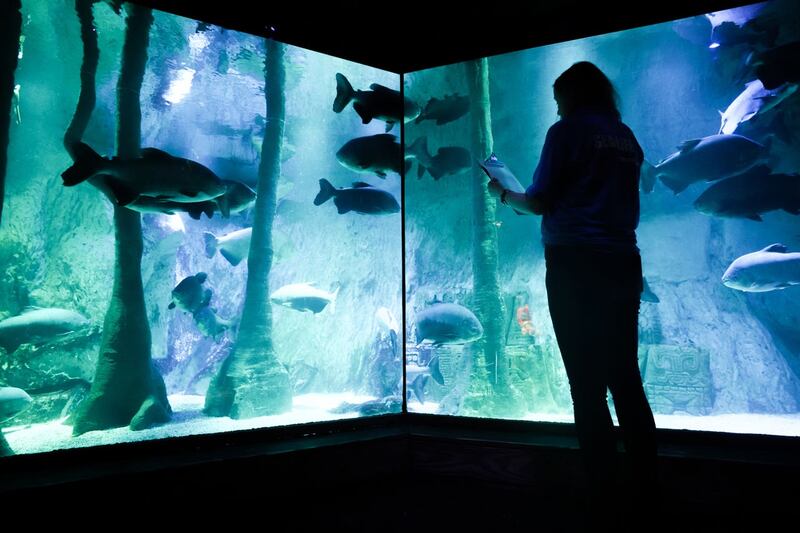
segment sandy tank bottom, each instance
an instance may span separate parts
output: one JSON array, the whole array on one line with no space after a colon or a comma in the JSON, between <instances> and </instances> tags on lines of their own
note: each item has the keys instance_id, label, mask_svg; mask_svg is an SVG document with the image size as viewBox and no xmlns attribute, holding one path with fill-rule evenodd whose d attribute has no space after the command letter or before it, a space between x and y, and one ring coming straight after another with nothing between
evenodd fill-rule
<instances>
[{"instance_id":1,"label":"sandy tank bottom","mask_svg":"<svg viewBox=\"0 0 800 533\"><path fill-rule=\"evenodd\" d=\"M237 420L226 417L208 417L202 414L205 397L200 395L186 395L176 394L168 397L173 410L172 421L168 424L141 431L133 431L126 427L88 432L78 437L71 437L72 426L66 424L64 419L44 423L2 428L3 433L11 448L16 454L39 453L63 449L142 441L201 434L222 433L233 431L356 418L360 415L356 412L336 413L330 412L344 403L357 404L376 399L371 396L343 393L317 393L294 396L292 411L284 414Z\"/></svg>"}]
</instances>

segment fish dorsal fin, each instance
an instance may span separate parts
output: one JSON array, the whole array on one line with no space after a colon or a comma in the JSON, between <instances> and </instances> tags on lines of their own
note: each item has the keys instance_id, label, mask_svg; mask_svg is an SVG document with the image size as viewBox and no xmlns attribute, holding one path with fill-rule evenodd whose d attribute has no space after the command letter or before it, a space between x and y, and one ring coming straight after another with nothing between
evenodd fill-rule
<instances>
[{"instance_id":1,"label":"fish dorsal fin","mask_svg":"<svg viewBox=\"0 0 800 533\"><path fill-rule=\"evenodd\" d=\"M373 83L368 87L372 90L379 93L383 93L386 94L386 93L395 94L400 92L386 87L382 85L375 83Z\"/></svg>"},{"instance_id":2,"label":"fish dorsal fin","mask_svg":"<svg viewBox=\"0 0 800 533\"><path fill-rule=\"evenodd\" d=\"M775 243L768 246L761 250L761 252L787 253L789 248L785 245L780 243Z\"/></svg>"},{"instance_id":3,"label":"fish dorsal fin","mask_svg":"<svg viewBox=\"0 0 800 533\"><path fill-rule=\"evenodd\" d=\"M359 181L360 182L353 182L352 185L355 188L362 188L371 187L373 186L368 183Z\"/></svg>"},{"instance_id":4,"label":"fish dorsal fin","mask_svg":"<svg viewBox=\"0 0 800 533\"><path fill-rule=\"evenodd\" d=\"M37 311L43 309L42 307L32 305L28 305L22 310L22 314Z\"/></svg>"},{"instance_id":5,"label":"fish dorsal fin","mask_svg":"<svg viewBox=\"0 0 800 533\"><path fill-rule=\"evenodd\" d=\"M702 139L692 139L684 141L677 147L680 152L685 152L690 150L702 141Z\"/></svg>"},{"instance_id":6,"label":"fish dorsal fin","mask_svg":"<svg viewBox=\"0 0 800 533\"><path fill-rule=\"evenodd\" d=\"M149 147L141 150L141 155L143 158L162 159L174 159L174 156L162 150L153 147Z\"/></svg>"},{"instance_id":7,"label":"fish dorsal fin","mask_svg":"<svg viewBox=\"0 0 800 533\"><path fill-rule=\"evenodd\" d=\"M198 283L202 284L203 283L207 280L207 274L204 272L198 272L194 277Z\"/></svg>"}]
</instances>

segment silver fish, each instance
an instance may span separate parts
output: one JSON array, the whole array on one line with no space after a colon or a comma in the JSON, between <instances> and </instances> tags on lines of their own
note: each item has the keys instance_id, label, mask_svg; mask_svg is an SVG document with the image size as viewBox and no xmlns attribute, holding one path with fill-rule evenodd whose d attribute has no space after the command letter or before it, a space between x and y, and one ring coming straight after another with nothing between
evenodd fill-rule
<instances>
[{"instance_id":1,"label":"silver fish","mask_svg":"<svg viewBox=\"0 0 800 533\"><path fill-rule=\"evenodd\" d=\"M208 258L212 258L218 250L220 253L231 265L236 266L248 257L252 233L252 227L231 232L219 237L210 232L204 232L205 251Z\"/></svg>"},{"instance_id":2,"label":"silver fish","mask_svg":"<svg viewBox=\"0 0 800 533\"><path fill-rule=\"evenodd\" d=\"M79 329L88 325L89 321L81 314L73 310L58 308L29 308L19 315L0 321L0 345L9 353L14 352L22 343L32 343L37 344L46 342L56 337Z\"/></svg>"},{"instance_id":3,"label":"silver fish","mask_svg":"<svg viewBox=\"0 0 800 533\"><path fill-rule=\"evenodd\" d=\"M141 157L128 160L116 158L107 159L102 157L86 144L81 142L74 145L75 163L61 174L65 186L74 186L88 179L95 178L103 182L112 193L119 205L124 206L134 202L140 195L170 202L191 203L206 201L222 197L217 205L225 217L229 217L230 209L223 194L228 190L222 180L208 168L194 161L173 156L163 151L153 148L141 149Z\"/></svg>"},{"instance_id":4,"label":"silver fish","mask_svg":"<svg viewBox=\"0 0 800 533\"><path fill-rule=\"evenodd\" d=\"M685 141L678 147L678 151L665 158L656 165L644 164L642 181L652 183L657 177L677 195L693 183L701 181L714 181L739 174L766 160L768 156L767 147L740 135L733 134L729 135L719 134Z\"/></svg>"},{"instance_id":5,"label":"silver fish","mask_svg":"<svg viewBox=\"0 0 800 533\"><path fill-rule=\"evenodd\" d=\"M467 308L454 303L436 303L416 314L417 343L421 344L425 341L430 341L436 346L444 344L459 344L471 342L480 339L483 334L483 327L475 315Z\"/></svg>"},{"instance_id":6,"label":"silver fish","mask_svg":"<svg viewBox=\"0 0 800 533\"><path fill-rule=\"evenodd\" d=\"M300 311L309 311L315 314L321 312L330 304L332 309L335 307L335 303L340 287L338 287L332 292L325 291L314 286L314 283L297 283L283 286L270 295L270 300L275 303L281 305Z\"/></svg>"},{"instance_id":7,"label":"silver fish","mask_svg":"<svg viewBox=\"0 0 800 533\"><path fill-rule=\"evenodd\" d=\"M800 284L800 252L788 252L788 248L784 244L776 243L756 252L744 255L734 260L722 276L722 283L730 288L746 292L764 292L782 289Z\"/></svg>"},{"instance_id":8,"label":"silver fish","mask_svg":"<svg viewBox=\"0 0 800 533\"><path fill-rule=\"evenodd\" d=\"M4 422L12 418L29 407L32 402L31 397L22 389L14 387L0 387L0 423Z\"/></svg>"}]
</instances>

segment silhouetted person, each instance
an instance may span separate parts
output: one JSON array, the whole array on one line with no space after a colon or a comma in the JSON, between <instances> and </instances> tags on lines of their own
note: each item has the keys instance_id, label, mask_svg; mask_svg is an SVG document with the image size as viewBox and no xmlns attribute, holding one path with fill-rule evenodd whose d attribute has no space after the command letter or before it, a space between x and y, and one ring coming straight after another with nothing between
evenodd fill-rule
<instances>
[{"instance_id":1,"label":"silhouetted person","mask_svg":"<svg viewBox=\"0 0 800 533\"><path fill-rule=\"evenodd\" d=\"M632 131L621 120L612 83L594 64L579 61L557 77L553 87L560 120L549 128L532 184L524 194L506 190L496 181L490 182L489 191L514 209L543 215L541 227L546 259L546 285L550 315L570 384L576 429L588 479L590 509L599 529L618 511L644 511L650 498L657 498L655 421L643 389L637 356L638 340L638 316L642 283L641 263L635 232L639 218L639 171L644 155ZM607 390L611 391L632 475L631 494L621 493L615 484L616 442L607 401Z\"/></svg>"}]
</instances>

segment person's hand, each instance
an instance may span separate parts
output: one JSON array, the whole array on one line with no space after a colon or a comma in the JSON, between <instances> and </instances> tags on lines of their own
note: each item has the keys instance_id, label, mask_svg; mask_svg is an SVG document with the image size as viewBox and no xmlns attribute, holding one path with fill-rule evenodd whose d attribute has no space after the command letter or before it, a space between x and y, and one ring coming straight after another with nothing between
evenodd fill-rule
<instances>
[{"instance_id":1,"label":"person's hand","mask_svg":"<svg viewBox=\"0 0 800 533\"><path fill-rule=\"evenodd\" d=\"M496 198L499 198L505 188L502 185L499 181L495 179L491 179L487 185L488 190L491 195Z\"/></svg>"}]
</instances>

